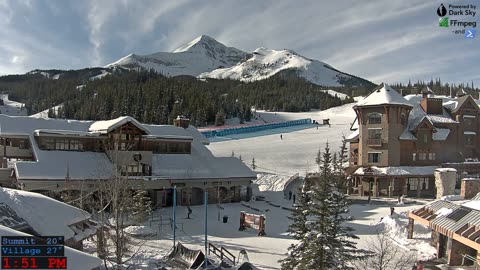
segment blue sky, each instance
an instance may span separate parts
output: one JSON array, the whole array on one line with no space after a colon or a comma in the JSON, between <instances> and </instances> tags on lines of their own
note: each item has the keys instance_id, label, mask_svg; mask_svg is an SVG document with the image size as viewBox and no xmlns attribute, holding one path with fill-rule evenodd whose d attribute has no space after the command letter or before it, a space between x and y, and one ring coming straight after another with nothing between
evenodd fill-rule
<instances>
[{"instance_id":1,"label":"blue sky","mask_svg":"<svg viewBox=\"0 0 480 270\"><path fill-rule=\"evenodd\" d=\"M206 34L227 45L251 52L261 46L273 49L291 49L307 57L323 61L345 72L363 77L377 83L384 81L390 83L423 80L440 77L445 81L456 82L473 82L480 87L480 36L470 40L464 39L462 35L455 35L448 29L439 28L436 10L441 2L420 0L398 1L356 1L352 0L318 1L259 1L199 0L195 1L179 0L164 1L156 0L81 0L0 0L0 75L24 73L34 69L73 69L106 65L130 53L147 54L162 51L172 51L176 48L202 34ZM480 14L480 0L450 0L442 3L476 3ZM475 16L478 25L480 15Z\"/></svg>"}]
</instances>

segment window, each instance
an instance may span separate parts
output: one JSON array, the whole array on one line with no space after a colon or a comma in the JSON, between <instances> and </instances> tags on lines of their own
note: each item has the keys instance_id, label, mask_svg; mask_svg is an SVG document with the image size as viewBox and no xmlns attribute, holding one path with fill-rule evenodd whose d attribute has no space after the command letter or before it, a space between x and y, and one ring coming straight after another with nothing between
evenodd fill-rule
<instances>
[{"instance_id":1,"label":"window","mask_svg":"<svg viewBox=\"0 0 480 270\"><path fill-rule=\"evenodd\" d=\"M426 160L427 154L425 153L419 153L419 160Z\"/></svg>"},{"instance_id":2,"label":"window","mask_svg":"<svg viewBox=\"0 0 480 270\"><path fill-rule=\"evenodd\" d=\"M55 149L58 150L68 150L69 148L69 143L67 139L64 139L58 138L56 139L55 140Z\"/></svg>"},{"instance_id":3,"label":"window","mask_svg":"<svg viewBox=\"0 0 480 270\"><path fill-rule=\"evenodd\" d=\"M55 148L55 140L52 138L41 138L39 139L40 145L40 149L45 150L54 150Z\"/></svg>"},{"instance_id":4,"label":"window","mask_svg":"<svg viewBox=\"0 0 480 270\"><path fill-rule=\"evenodd\" d=\"M405 113L402 113L401 116L401 125L406 125L406 117Z\"/></svg>"},{"instance_id":5,"label":"window","mask_svg":"<svg viewBox=\"0 0 480 270\"><path fill-rule=\"evenodd\" d=\"M368 139L381 139L381 129L368 129Z\"/></svg>"},{"instance_id":6,"label":"window","mask_svg":"<svg viewBox=\"0 0 480 270\"><path fill-rule=\"evenodd\" d=\"M470 135L465 135L465 145L474 145L474 141L473 139L474 137Z\"/></svg>"},{"instance_id":7,"label":"window","mask_svg":"<svg viewBox=\"0 0 480 270\"><path fill-rule=\"evenodd\" d=\"M368 162L371 163L379 163L380 161L380 153L368 153Z\"/></svg>"},{"instance_id":8,"label":"window","mask_svg":"<svg viewBox=\"0 0 480 270\"><path fill-rule=\"evenodd\" d=\"M70 140L70 148L68 149L73 150L83 150L83 144L78 140Z\"/></svg>"},{"instance_id":9,"label":"window","mask_svg":"<svg viewBox=\"0 0 480 270\"><path fill-rule=\"evenodd\" d=\"M412 155L412 160L415 161L416 161L416 157L417 155L418 154L414 153Z\"/></svg>"},{"instance_id":10,"label":"window","mask_svg":"<svg viewBox=\"0 0 480 270\"><path fill-rule=\"evenodd\" d=\"M471 118L464 118L464 124L465 128L469 128L473 126L473 119Z\"/></svg>"},{"instance_id":11,"label":"window","mask_svg":"<svg viewBox=\"0 0 480 270\"><path fill-rule=\"evenodd\" d=\"M420 189L423 190L428 190L429 188L429 178L408 178L407 187L408 190L413 191Z\"/></svg>"},{"instance_id":12,"label":"window","mask_svg":"<svg viewBox=\"0 0 480 270\"><path fill-rule=\"evenodd\" d=\"M417 178L408 178L407 187L408 190L413 191L417 190L418 188L419 183L419 179Z\"/></svg>"},{"instance_id":13,"label":"window","mask_svg":"<svg viewBox=\"0 0 480 270\"><path fill-rule=\"evenodd\" d=\"M429 153L429 158L428 156L429 160L435 160L436 158L436 154L434 153Z\"/></svg>"},{"instance_id":14,"label":"window","mask_svg":"<svg viewBox=\"0 0 480 270\"><path fill-rule=\"evenodd\" d=\"M428 135L427 134L423 134L423 143L428 143Z\"/></svg>"},{"instance_id":15,"label":"window","mask_svg":"<svg viewBox=\"0 0 480 270\"><path fill-rule=\"evenodd\" d=\"M383 116L379 113L372 113L368 115L368 124L380 124L381 122L381 116Z\"/></svg>"},{"instance_id":16,"label":"window","mask_svg":"<svg viewBox=\"0 0 480 270\"><path fill-rule=\"evenodd\" d=\"M429 178L420 178L419 181L420 186L422 190L428 190L429 188Z\"/></svg>"}]
</instances>

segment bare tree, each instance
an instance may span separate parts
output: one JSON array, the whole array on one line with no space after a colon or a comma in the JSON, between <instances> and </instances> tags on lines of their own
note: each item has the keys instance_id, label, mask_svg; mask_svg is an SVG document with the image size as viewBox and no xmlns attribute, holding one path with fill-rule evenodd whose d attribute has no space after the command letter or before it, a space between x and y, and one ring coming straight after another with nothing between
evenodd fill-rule
<instances>
[{"instance_id":1,"label":"bare tree","mask_svg":"<svg viewBox=\"0 0 480 270\"><path fill-rule=\"evenodd\" d=\"M416 261L416 252L406 250L394 242L385 230L381 231L377 230L375 235L367 241L367 250L370 254L366 257L360 260L354 262L355 268L361 270L410 270L412 266Z\"/></svg>"},{"instance_id":2,"label":"bare tree","mask_svg":"<svg viewBox=\"0 0 480 270\"><path fill-rule=\"evenodd\" d=\"M98 180L96 192L97 196L96 212L102 228L97 234L97 249L99 256L104 259L105 266L108 270L109 265L113 265L113 269L123 269L126 264L138 253L146 240L136 240L124 230L130 225L129 221L133 221L142 222L150 212L149 204L144 187L144 183L140 183L140 190L135 191L127 169L122 158L121 152L118 148L119 144L113 141L105 142L105 148L112 163L112 173L110 179L104 181ZM137 207L142 205L145 209ZM125 149L131 149L131 145Z\"/></svg>"}]
</instances>

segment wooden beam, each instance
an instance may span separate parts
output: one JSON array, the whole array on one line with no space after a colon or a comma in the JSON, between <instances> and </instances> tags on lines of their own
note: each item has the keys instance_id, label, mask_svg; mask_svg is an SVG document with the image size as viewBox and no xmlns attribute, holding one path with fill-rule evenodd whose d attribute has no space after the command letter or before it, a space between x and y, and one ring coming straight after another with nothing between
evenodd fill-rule
<instances>
[{"instance_id":1,"label":"wooden beam","mask_svg":"<svg viewBox=\"0 0 480 270\"><path fill-rule=\"evenodd\" d=\"M416 215L411 212L409 212L408 215L409 218L416 221L421 224L425 226L430 227L431 225L431 223L427 220L420 217Z\"/></svg>"}]
</instances>

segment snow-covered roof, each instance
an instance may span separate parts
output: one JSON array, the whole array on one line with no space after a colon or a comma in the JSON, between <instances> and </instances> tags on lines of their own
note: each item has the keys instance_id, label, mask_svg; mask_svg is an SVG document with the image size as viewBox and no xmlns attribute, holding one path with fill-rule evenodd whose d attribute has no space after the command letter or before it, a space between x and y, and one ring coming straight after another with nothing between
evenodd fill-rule
<instances>
[{"instance_id":1,"label":"snow-covered roof","mask_svg":"<svg viewBox=\"0 0 480 270\"><path fill-rule=\"evenodd\" d=\"M170 135L144 135L141 137L149 139L168 139L173 140L171 139L180 140L193 140L193 138L192 136L188 136Z\"/></svg>"},{"instance_id":2,"label":"snow-covered roof","mask_svg":"<svg viewBox=\"0 0 480 270\"><path fill-rule=\"evenodd\" d=\"M408 129L407 127L402 133L399 138L401 140L417 140L417 139Z\"/></svg>"},{"instance_id":3,"label":"snow-covered roof","mask_svg":"<svg viewBox=\"0 0 480 270\"><path fill-rule=\"evenodd\" d=\"M18 180L23 180L24 184L28 185L28 180L55 180L64 181L68 174L70 180L96 179L107 179L112 178L113 166L107 155L100 152L62 151L40 150L36 141L33 137L35 133L39 134L43 133L73 136L94 136L92 132L105 132L118 127L121 123L132 122L138 125L142 125L128 117L121 118L110 121L98 121L101 122L35 118L23 117L11 117L0 114L0 121L3 131L11 131L29 136L36 161L17 161L14 166ZM185 128L168 125L143 125L149 134L143 137L148 138L190 140L192 148L191 154L155 154L152 163L152 174L163 178L180 179L211 178L253 178L257 177L250 169L237 159L233 158L216 158L205 146L208 142L205 136L192 126Z\"/></svg>"},{"instance_id":4,"label":"snow-covered roof","mask_svg":"<svg viewBox=\"0 0 480 270\"><path fill-rule=\"evenodd\" d=\"M406 176L418 176L433 175L434 171L438 166L395 166L383 167L371 166L369 171L365 172L365 168L362 167L357 169L354 173L356 175L375 175Z\"/></svg>"},{"instance_id":5,"label":"snow-covered roof","mask_svg":"<svg viewBox=\"0 0 480 270\"><path fill-rule=\"evenodd\" d=\"M438 168L436 169L435 170L435 171L440 172L457 172L457 170L453 168Z\"/></svg>"},{"instance_id":6,"label":"snow-covered roof","mask_svg":"<svg viewBox=\"0 0 480 270\"><path fill-rule=\"evenodd\" d=\"M450 129L447 129L437 128L436 131L432 136L433 140L440 141L446 140L450 132Z\"/></svg>"},{"instance_id":7,"label":"snow-covered roof","mask_svg":"<svg viewBox=\"0 0 480 270\"><path fill-rule=\"evenodd\" d=\"M407 128L402 134L400 138L406 140L414 140L415 136L409 131L414 131L423 120L428 120L434 127L436 123L437 124L454 124L458 123L449 115L445 108L442 109L442 114L437 114L435 115L431 114L427 114L420 105L421 100L423 99L422 95L408 95L404 97L413 107L408 116ZM433 134L434 140L438 140L444 136L446 131L442 131L437 135ZM450 97L441 96L436 96L436 98L442 98L444 102L445 100L450 100ZM434 128L437 130L440 128Z\"/></svg>"},{"instance_id":8,"label":"snow-covered roof","mask_svg":"<svg viewBox=\"0 0 480 270\"><path fill-rule=\"evenodd\" d=\"M113 167L111 162L105 153L95 152L60 151L41 150L35 149L35 155L38 161L19 161L15 163L15 170L17 175L17 179L22 180L56 180L65 181L67 174L67 170L70 180L97 179L109 179L112 177Z\"/></svg>"},{"instance_id":9,"label":"snow-covered roof","mask_svg":"<svg viewBox=\"0 0 480 270\"><path fill-rule=\"evenodd\" d=\"M355 140L359 137L359 129L356 130L347 137L346 140L350 141Z\"/></svg>"},{"instance_id":10,"label":"snow-covered roof","mask_svg":"<svg viewBox=\"0 0 480 270\"><path fill-rule=\"evenodd\" d=\"M371 94L366 97L365 99L358 101L356 106L365 106L386 105L404 105L412 108L412 105L396 91L393 88L386 84L382 83L373 90Z\"/></svg>"},{"instance_id":11,"label":"snow-covered roof","mask_svg":"<svg viewBox=\"0 0 480 270\"><path fill-rule=\"evenodd\" d=\"M124 116L114 119L110 120L98 121L95 122L90 126L88 131L93 132L97 132L103 134L104 134L108 133L117 128L127 123L131 123L147 134L151 133L150 132L150 131L134 118L129 116Z\"/></svg>"},{"instance_id":12,"label":"snow-covered roof","mask_svg":"<svg viewBox=\"0 0 480 270\"><path fill-rule=\"evenodd\" d=\"M90 218L90 214L82 210L43 195L36 193L19 190L16 190L0 187L0 202L4 203L14 210L18 216L25 220L36 232L43 236L62 235L67 240L75 236L75 232L68 226L86 220Z\"/></svg>"},{"instance_id":13,"label":"snow-covered roof","mask_svg":"<svg viewBox=\"0 0 480 270\"><path fill-rule=\"evenodd\" d=\"M71 136L78 137L98 137L100 133L88 132L79 131L65 130L45 129L38 129L34 131L34 135L39 136L43 134L54 135L59 135L73 137Z\"/></svg>"},{"instance_id":14,"label":"snow-covered roof","mask_svg":"<svg viewBox=\"0 0 480 270\"><path fill-rule=\"evenodd\" d=\"M225 157L217 158L212 155L209 155L205 153L200 153L199 149L192 145L192 155L186 154L169 155L167 154L157 154L153 155L153 164L152 174L155 176L165 177L171 179L191 179L226 178L248 178L255 179L257 175L238 159L234 157Z\"/></svg>"},{"instance_id":15,"label":"snow-covered roof","mask_svg":"<svg viewBox=\"0 0 480 270\"><path fill-rule=\"evenodd\" d=\"M96 257L91 255L74 249L69 247L65 246L65 250L64 254L67 259L68 270L86 270L95 269L102 265L102 260ZM4 226L0 225L0 236L33 236L28 234L11 229ZM54 235L59 235L57 234L51 234Z\"/></svg>"}]
</instances>

